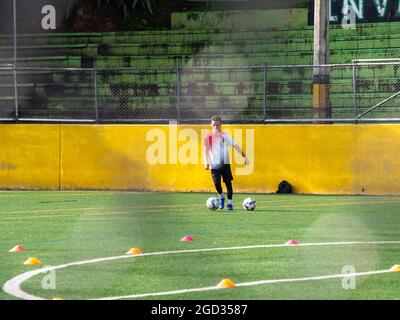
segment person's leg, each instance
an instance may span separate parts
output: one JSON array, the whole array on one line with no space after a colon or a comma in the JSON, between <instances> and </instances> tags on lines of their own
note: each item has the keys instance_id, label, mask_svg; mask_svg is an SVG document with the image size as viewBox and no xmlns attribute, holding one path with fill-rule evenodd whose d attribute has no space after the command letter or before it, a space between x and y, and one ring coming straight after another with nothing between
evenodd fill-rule
<instances>
[{"instance_id":1,"label":"person's leg","mask_svg":"<svg viewBox=\"0 0 400 320\"><path fill-rule=\"evenodd\" d=\"M220 205L220 209L224 209L224 205L225 197L223 193L221 181L222 171L218 169L213 169L211 170L212 174L212 177L215 187L216 190L219 195Z\"/></svg>"},{"instance_id":2,"label":"person's leg","mask_svg":"<svg viewBox=\"0 0 400 320\"><path fill-rule=\"evenodd\" d=\"M227 180L226 179L225 184L227 188L227 195L228 199L227 208L229 210L233 210L233 201L232 203L233 195L233 191L232 180Z\"/></svg>"},{"instance_id":3,"label":"person's leg","mask_svg":"<svg viewBox=\"0 0 400 320\"><path fill-rule=\"evenodd\" d=\"M227 190L227 195L228 201L233 199L233 189L232 180L227 180L229 181L225 181L225 183Z\"/></svg>"},{"instance_id":4,"label":"person's leg","mask_svg":"<svg viewBox=\"0 0 400 320\"><path fill-rule=\"evenodd\" d=\"M233 187L232 182L233 178L231 170L230 165L225 165L225 167L222 176L227 189L228 204L227 206L228 210L233 210L233 205L232 201L233 197Z\"/></svg>"},{"instance_id":5,"label":"person's leg","mask_svg":"<svg viewBox=\"0 0 400 320\"><path fill-rule=\"evenodd\" d=\"M222 186L221 181L221 172L220 170L212 169L211 172L213 182L216 190L219 195L223 194Z\"/></svg>"}]
</instances>

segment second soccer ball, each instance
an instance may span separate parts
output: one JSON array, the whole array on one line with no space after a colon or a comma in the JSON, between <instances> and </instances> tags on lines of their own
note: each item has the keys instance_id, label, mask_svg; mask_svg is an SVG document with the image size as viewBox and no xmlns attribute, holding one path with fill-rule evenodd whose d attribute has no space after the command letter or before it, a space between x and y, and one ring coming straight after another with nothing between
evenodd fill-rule
<instances>
[{"instance_id":1,"label":"second soccer ball","mask_svg":"<svg viewBox=\"0 0 400 320\"><path fill-rule=\"evenodd\" d=\"M256 200L252 198L248 197L249 198L244 199L243 204L242 204L244 209L248 211L252 211L255 210L256 206Z\"/></svg>"}]
</instances>

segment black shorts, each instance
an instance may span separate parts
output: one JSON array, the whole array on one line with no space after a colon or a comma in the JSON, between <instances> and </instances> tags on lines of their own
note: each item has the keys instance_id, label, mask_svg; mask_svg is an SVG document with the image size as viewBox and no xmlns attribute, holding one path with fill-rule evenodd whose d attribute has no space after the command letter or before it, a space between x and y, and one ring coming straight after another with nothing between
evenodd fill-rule
<instances>
[{"instance_id":1,"label":"black shorts","mask_svg":"<svg viewBox=\"0 0 400 320\"><path fill-rule=\"evenodd\" d=\"M214 182L215 183L219 182L222 175L222 178L225 183L233 180L233 176L231 171L231 167L230 164L225 164L219 169L211 169L211 172L212 178Z\"/></svg>"}]
</instances>

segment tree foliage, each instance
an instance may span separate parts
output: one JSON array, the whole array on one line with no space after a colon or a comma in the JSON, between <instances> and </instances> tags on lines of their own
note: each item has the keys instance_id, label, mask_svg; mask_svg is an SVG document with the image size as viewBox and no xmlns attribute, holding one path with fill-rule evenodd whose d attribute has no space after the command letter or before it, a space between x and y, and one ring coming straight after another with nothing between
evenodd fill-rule
<instances>
[{"instance_id":1,"label":"tree foliage","mask_svg":"<svg viewBox=\"0 0 400 320\"><path fill-rule=\"evenodd\" d=\"M126 19L129 15L129 11L134 10L139 6L146 10L150 13L153 14L153 9L155 4L155 0L97 0L97 6L100 7L104 4L110 4L114 7L119 9L123 11L123 15Z\"/></svg>"}]
</instances>

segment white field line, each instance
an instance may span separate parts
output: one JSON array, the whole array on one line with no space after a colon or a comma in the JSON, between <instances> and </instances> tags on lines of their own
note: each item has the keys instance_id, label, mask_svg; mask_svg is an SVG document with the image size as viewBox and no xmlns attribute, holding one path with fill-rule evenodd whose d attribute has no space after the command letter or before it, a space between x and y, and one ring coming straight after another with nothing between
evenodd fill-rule
<instances>
[{"instance_id":1,"label":"white field line","mask_svg":"<svg viewBox=\"0 0 400 320\"><path fill-rule=\"evenodd\" d=\"M235 287L240 287L253 286L265 284L287 283L294 282L308 281L315 280L313 281L341 278L345 278L357 276L361 276L381 274L394 272L390 270L379 270L377 271L363 272L357 273L341 274L322 276L307 277L301 278L285 279L263 280L251 282L247 282L239 283L235 284ZM125 299L142 298L152 296L173 295L178 294L217 290L222 289L216 286L211 287L195 288L191 289L187 289L172 291L161 292L131 295L115 297L111 297L96 299L92 300L116 300Z\"/></svg>"},{"instance_id":2,"label":"white field line","mask_svg":"<svg viewBox=\"0 0 400 320\"><path fill-rule=\"evenodd\" d=\"M170 251L163 251L159 252L145 253L138 255L128 255L100 258L69 263L56 266L51 266L23 273L7 281L3 286L3 291L15 297L27 300L44 300L46 299L24 292L21 288L21 284L35 276L42 273L45 274L53 270L57 270L75 266L98 263L103 262L138 257L193 253L218 251L239 250L266 248L289 247L329 246L357 245L378 244L400 244L400 241L370 241L366 242L358 241L353 241L351 242L336 242L314 243L304 243L296 245L277 244L263 245L240 246L220 248L212 248ZM239 284L237 286L255 285L271 281L275 281L286 282L291 280L296 281L304 281L306 280L286 279L282 279L280 280L263 280L256 282L251 282ZM216 289L214 287L209 287L205 288L189 289L186 290L205 291L210 290L210 288ZM379 271L372 271L372 274L389 272L389 270L381 270ZM329 279L329 277L337 277L337 275L329 276L322 276L323 279ZM183 293L188 291L182 290L172 291L171 292ZM312 277L312 280L322 280L321 277ZM340 277L346 277L351 276L348 274L341 274ZM133 295L128 297L142 296L144 295ZM151 293L147 295L158 295L155 293ZM362 273L359 275L363 275L366 273ZM115 297L116 300L120 297ZM163 293L158 293L160 295ZM107 299L112 299L112 297Z\"/></svg>"}]
</instances>

